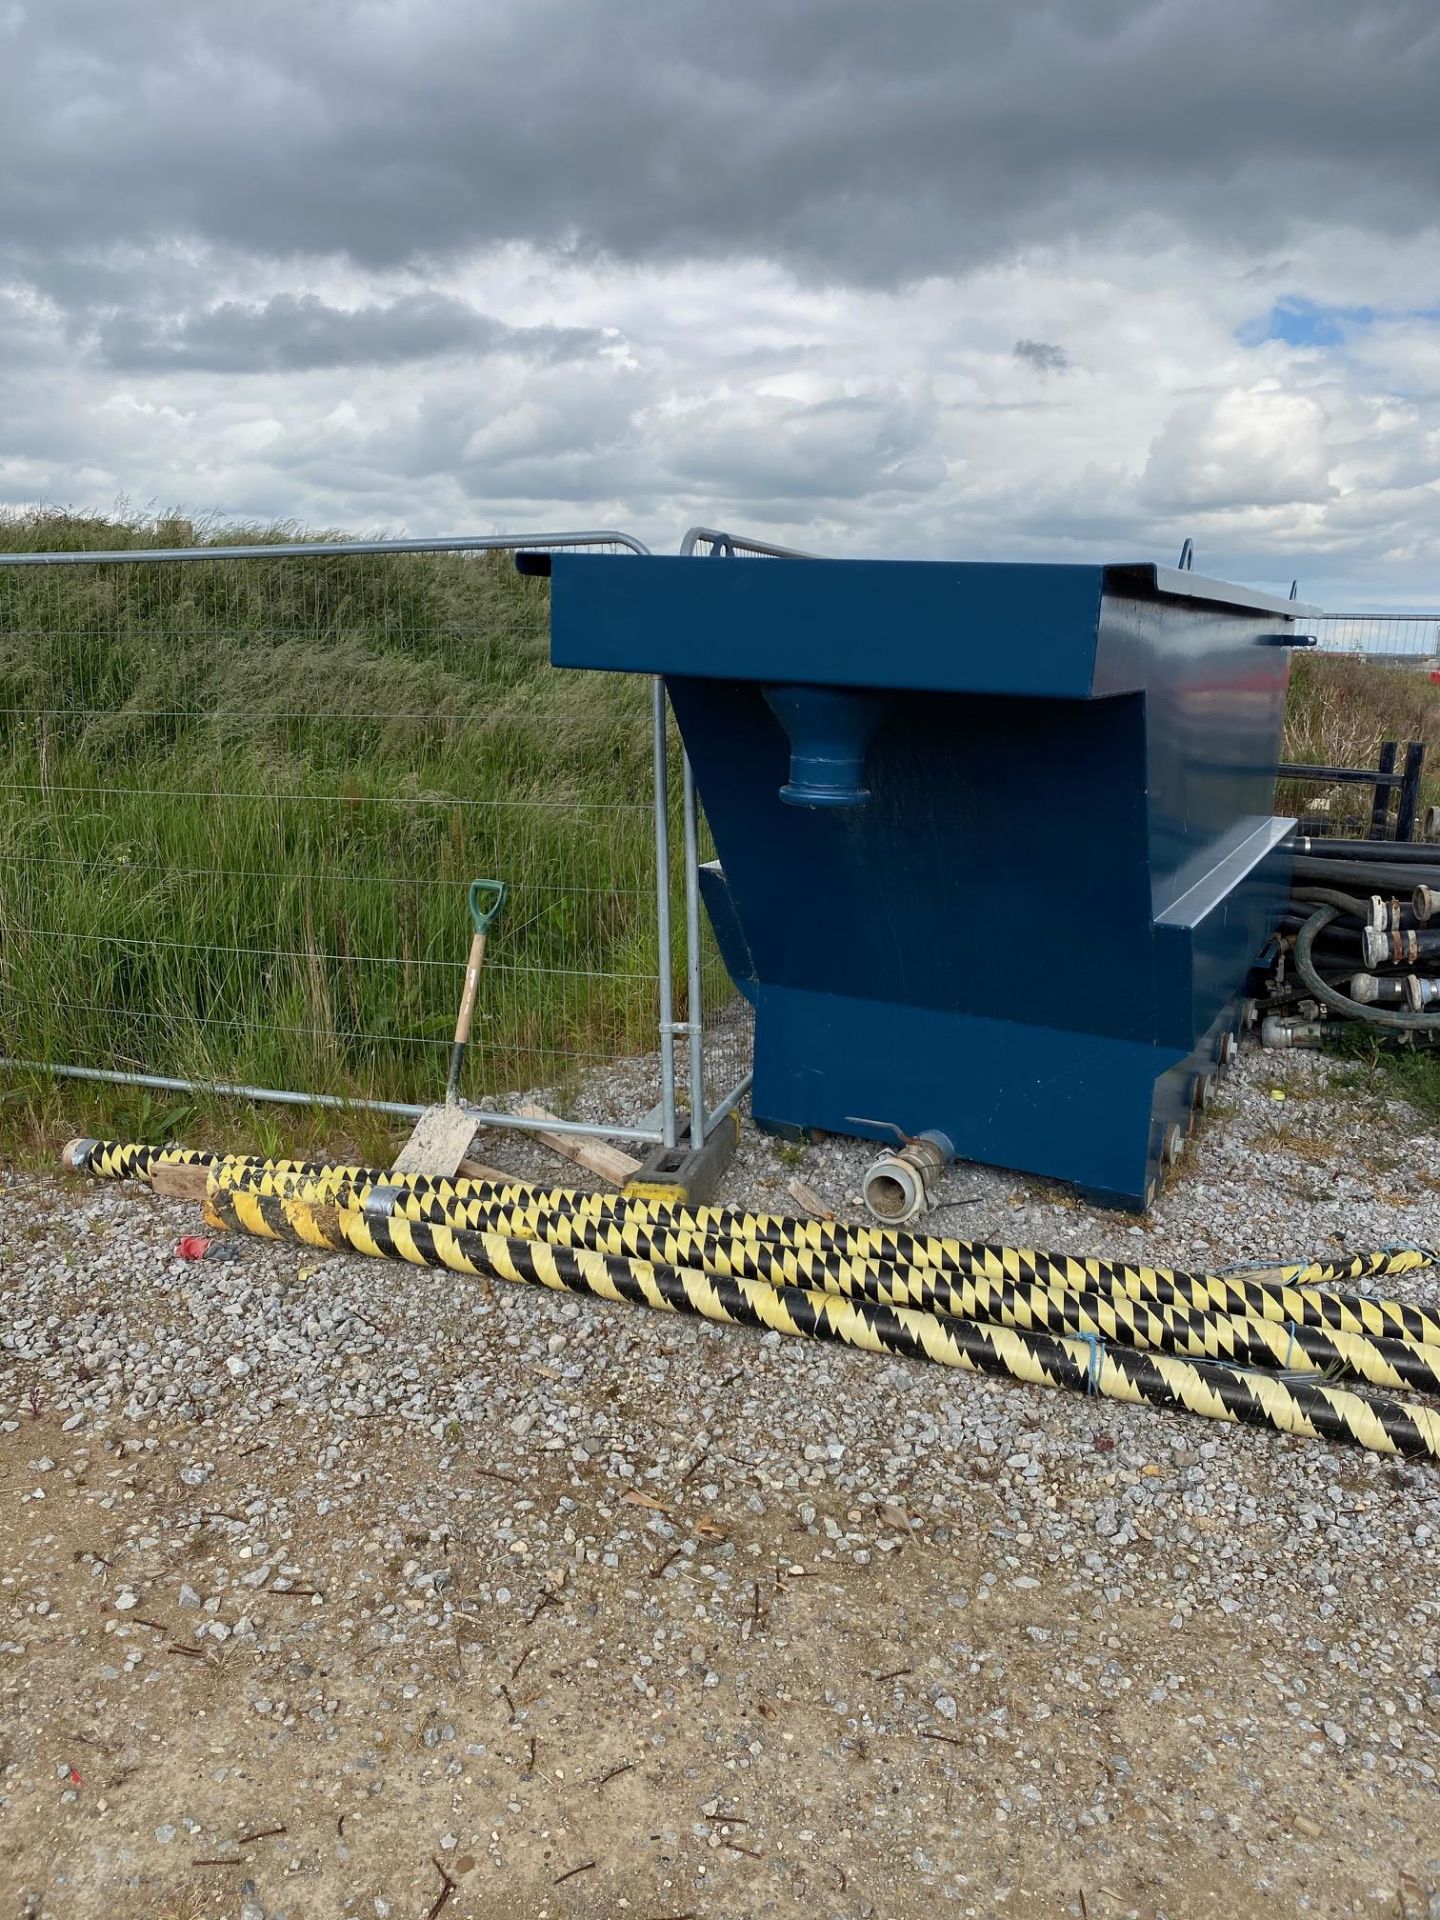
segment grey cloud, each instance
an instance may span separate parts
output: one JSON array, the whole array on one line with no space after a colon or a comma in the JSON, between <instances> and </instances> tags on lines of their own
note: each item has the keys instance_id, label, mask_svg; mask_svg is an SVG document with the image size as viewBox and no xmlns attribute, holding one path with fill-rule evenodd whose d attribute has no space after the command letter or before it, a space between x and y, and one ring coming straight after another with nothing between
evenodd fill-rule
<instances>
[{"instance_id":1,"label":"grey cloud","mask_svg":"<svg viewBox=\"0 0 1440 1920\"><path fill-rule=\"evenodd\" d=\"M551 361L594 353L605 339L596 329L543 326L522 328L509 327L455 297L426 292L346 310L326 303L315 295L278 294L260 304L226 302L167 321L129 310L105 315L96 328L97 351L108 366L128 372L193 371L228 373L306 372L346 366L387 366L452 354L478 356L505 351L533 360Z\"/></svg>"},{"instance_id":2,"label":"grey cloud","mask_svg":"<svg viewBox=\"0 0 1440 1920\"><path fill-rule=\"evenodd\" d=\"M1359 10L1348 0L1215 0L1203 17L1169 0L1016 0L1005 8L929 0L882 8L870 0L733 0L719 32L709 0L631 0L621 9L568 0L462 7L445 0L360 8L345 0L253 0L244 8L174 9L173 0L49 0L29 8L7 47L10 82L0 143L0 235L22 246L90 249L178 234L264 255L342 254L380 268L512 240L631 259L748 254L777 258L821 278L884 283L955 269L1035 243L1104 231L1142 212L1226 246L1275 247L1310 222L1355 220L1398 235L1430 228L1440 204L1440 142L1434 137L1440 22L1432 0L1398 0Z\"/></svg>"},{"instance_id":3,"label":"grey cloud","mask_svg":"<svg viewBox=\"0 0 1440 1920\"><path fill-rule=\"evenodd\" d=\"M944 479L945 463L934 447L934 407L913 404L891 394L862 399L828 400L809 405L783 403L737 411L733 406L714 409L707 419L687 422L682 442L667 453L666 472L681 490L708 488L734 497L786 502L786 518L793 517L800 504L897 492L903 494L931 492Z\"/></svg>"},{"instance_id":4,"label":"grey cloud","mask_svg":"<svg viewBox=\"0 0 1440 1920\"><path fill-rule=\"evenodd\" d=\"M1013 352L1014 356L1028 363L1040 372L1057 372L1066 370L1070 363L1064 348L1057 344L1028 338L1020 338L1014 345Z\"/></svg>"}]
</instances>

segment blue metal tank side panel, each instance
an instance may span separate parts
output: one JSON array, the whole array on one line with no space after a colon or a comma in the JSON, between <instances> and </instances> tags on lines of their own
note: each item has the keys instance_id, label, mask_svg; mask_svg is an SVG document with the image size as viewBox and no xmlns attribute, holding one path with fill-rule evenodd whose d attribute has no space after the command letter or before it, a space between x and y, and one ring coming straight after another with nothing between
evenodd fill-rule
<instances>
[{"instance_id":1,"label":"blue metal tank side panel","mask_svg":"<svg viewBox=\"0 0 1440 1920\"><path fill-rule=\"evenodd\" d=\"M1059 1029L763 985L758 994L753 1112L760 1125L807 1128L894 1142L896 1128L909 1135L934 1127L948 1134L962 1160L1063 1177L1132 1205L1141 1205L1152 1160L1152 1119L1159 1078L1185 1058L1184 1052Z\"/></svg>"},{"instance_id":2,"label":"blue metal tank side panel","mask_svg":"<svg viewBox=\"0 0 1440 1920\"><path fill-rule=\"evenodd\" d=\"M1146 787L1149 812L1149 852L1157 915L1211 863L1211 853L1272 815L1291 655L1272 638L1288 624L1269 614L1166 599L1122 598L1107 594L1102 613L1098 685L1143 683L1146 689Z\"/></svg>"},{"instance_id":3,"label":"blue metal tank side panel","mask_svg":"<svg viewBox=\"0 0 1440 1920\"><path fill-rule=\"evenodd\" d=\"M797 809L779 799L789 764L786 734L755 684L678 679L668 682L734 907L760 982L998 1016L1019 1008L1037 1026L1076 1026L1133 1040L1155 1035L1151 900L1145 849L1143 704L1139 696L1088 702L897 693L866 754L870 803L854 810Z\"/></svg>"},{"instance_id":4,"label":"blue metal tank side panel","mask_svg":"<svg viewBox=\"0 0 1440 1920\"><path fill-rule=\"evenodd\" d=\"M721 957L733 986L752 1006L756 997L757 983L754 961L749 949L729 885L720 862L714 861L700 865L698 872L699 889Z\"/></svg>"},{"instance_id":5,"label":"blue metal tank side panel","mask_svg":"<svg viewBox=\"0 0 1440 1920\"><path fill-rule=\"evenodd\" d=\"M1246 838L1172 903L1156 924L1155 963L1162 1038L1181 1046L1206 1033L1234 1002L1274 926L1289 890L1292 821L1271 818L1254 825Z\"/></svg>"},{"instance_id":6,"label":"blue metal tank side panel","mask_svg":"<svg viewBox=\"0 0 1440 1920\"><path fill-rule=\"evenodd\" d=\"M604 555L556 554L552 568L551 655L553 665L767 682L1089 697L1093 680L1104 570L1094 566L875 561L718 561L653 557L629 565Z\"/></svg>"}]
</instances>

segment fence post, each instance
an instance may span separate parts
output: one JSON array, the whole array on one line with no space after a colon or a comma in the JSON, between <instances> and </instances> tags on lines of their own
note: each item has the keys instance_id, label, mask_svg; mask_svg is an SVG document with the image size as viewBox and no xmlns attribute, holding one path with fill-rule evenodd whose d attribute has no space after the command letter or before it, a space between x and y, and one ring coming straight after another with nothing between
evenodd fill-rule
<instances>
[{"instance_id":1,"label":"fence post","mask_svg":"<svg viewBox=\"0 0 1440 1920\"><path fill-rule=\"evenodd\" d=\"M1403 842L1413 841L1419 803L1420 783L1424 764L1426 748L1424 741L1411 741L1407 746L1395 826L1395 840Z\"/></svg>"},{"instance_id":2,"label":"fence post","mask_svg":"<svg viewBox=\"0 0 1440 1920\"><path fill-rule=\"evenodd\" d=\"M1368 838L1380 842L1387 838L1388 818L1392 780L1376 780ZM1385 777L1394 775L1399 744L1392 739L1382 743L1377 772Z\"/></svg>"},{"instance_id":3,"label":"fence post","mask_svg":"<svg viewBox=\"0 0 1440 1920\"><path fill-rule=\"evenodd\" d=\"M662 1145L671 1150L677 1145L676 1083L674 1045L673 937L670 888L671 880L668 803L668 757L666 695L662 678L652 677L652 735L656 865L659 1023L658 1031L661 1075Z\"/></svg>"},{"instance_id":4,"label":"fence post","mask_svg":"<svg viewBox=\"0 0 1440 1920\"><path fill-rule=\"evenodd\" d=\"M692 1150L698 1151L705 1143L704 1029L703 1024L700 909L698 876L699 862L699 843L697 799L692 767L687 753L682 750L683 829L687 957L687 1014L690 1067L690 1129Z\"/></svg>"}]
</instances>

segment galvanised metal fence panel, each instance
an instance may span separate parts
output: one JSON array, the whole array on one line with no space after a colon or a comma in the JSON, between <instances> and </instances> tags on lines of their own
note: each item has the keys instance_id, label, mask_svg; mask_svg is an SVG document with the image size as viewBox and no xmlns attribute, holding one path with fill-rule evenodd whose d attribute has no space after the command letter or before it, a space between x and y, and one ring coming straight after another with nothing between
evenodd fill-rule
<instances>
[{"instance_id":1,"label":"galvanised metal fence panel","mask_svg":"<svg viewBox=\"0 0 1440 1920\"><path fill-rule=\"evenodd\" d=\"M719 1119L742 1101L752 1081L753 1018L749 1004L733 987L706 916L701 913L695 877L701 864L715 859L714 845L697 796L689 761L682 751L681 795L685 854L688 979L688 1004L701 1010L689 1027L689 1079L701 1083L705 1095L700 1111L692 1110L692 1139L709 1133ZM680 555L703 558L776 560L816 557L791 548L718 529L692 527L681 540Z\"/></svg>"},{"instance_id":2,"label":"galvanised metal fence panel","mask_svg":"<svg viewBox=\"0 0 1440 1920\"><path fill-rule=\"evenodd\" d=\"M670 1008L668 826L653 780L666 755L663 701L645 679L556 675L549 666L546 585L514 573L512 549L581 544L645 551L626 535L583 534L402 542L290 543L46 555L0 552L0 1042L8 1059L76 1073L412 1110L439 1096L468 945L466 886L478 874L507 880L512 893L488 950L465 1093L505 1125L510 1096L534 1092L565 1113L621 1059L641 1063L624 1078L632 1112L602 1112L590 1130L640 1139L673 1137L673 1075L668 1071Z\"/></svg>"},{"instance_id":3,"label":"galvanised metal fence panel","mask_svg":"<svg viewBox=\"0 0 1440 1920\"><path fill-rule=\"evenodd\" d=\"M1358 654L1413 662L1418 666L1428 661L1440 666L1440 613L1337 613L1320 616L1314 626L1320 648L1325 651Z\"/></svg>"}]
</instances>

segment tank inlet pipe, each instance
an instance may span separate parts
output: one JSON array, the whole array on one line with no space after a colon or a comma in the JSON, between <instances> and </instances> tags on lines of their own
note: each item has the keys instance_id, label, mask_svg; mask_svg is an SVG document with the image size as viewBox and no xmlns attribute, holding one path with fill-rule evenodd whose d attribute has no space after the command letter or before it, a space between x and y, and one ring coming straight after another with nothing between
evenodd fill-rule
<instances>
[{"instance_id":1,"label":"tank inlet pipe","mask_svg":"<svg viewBox=\"0 0 1440 1920\"><path fill-rule=\"evenodd\" d=\"M908 1140L899 1148L886 1150L865 1172L862 1188L864 1203L873 1217L887 1224L898 1225L911 1221L933 1206L940 1174L955 1160L954 1148L948 1137L938 1131L928 1131Z\"/></svg>"}]
</instances>

